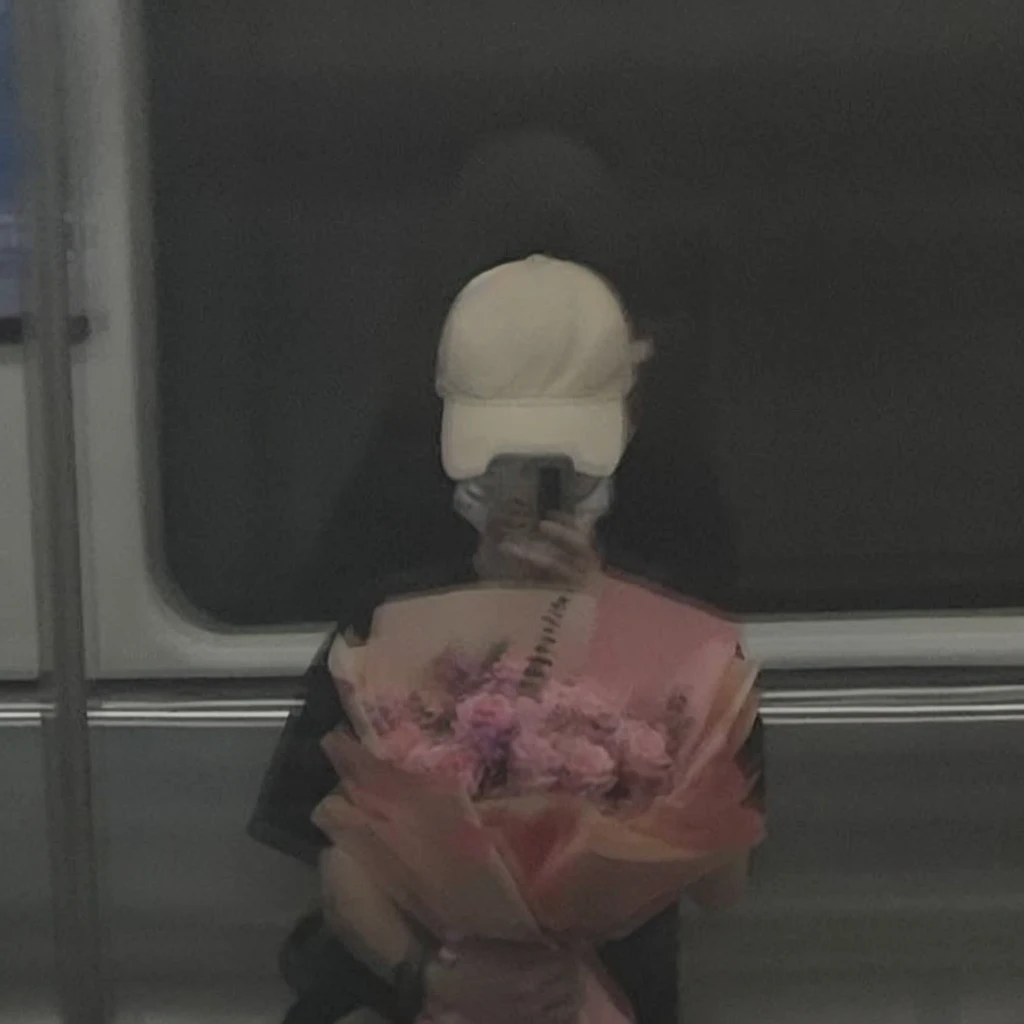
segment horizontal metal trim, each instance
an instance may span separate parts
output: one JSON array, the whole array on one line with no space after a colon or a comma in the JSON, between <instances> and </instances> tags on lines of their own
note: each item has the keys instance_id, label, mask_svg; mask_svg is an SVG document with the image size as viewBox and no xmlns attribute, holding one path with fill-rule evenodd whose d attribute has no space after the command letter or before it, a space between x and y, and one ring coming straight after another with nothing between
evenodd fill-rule
<instances>
[{"instance_id":1,"label":"horizontal metal trim","mask_svg":"<svg viewBox=\"0 0 1024 1024\"><path fill-rule=\"evenodd\" d=\"M1024 721L1024 684L999 685L837 689L769 689L761 695L764 721L774 726L797 726L859 724L917 724L1007 722ZM170 693L143 698L109 697L95 701L88 714L92 725L114 728L218 728L231 727L278 728L301 703L298 697L279 698L252 696L178 696ZM48 706L32 700L0 700L0 727L37 726Z\"/></svg>"},{"instance_id":2,"label":"horizontal metal trim","mask_svg":"<svg viewBox=\"0 0 1024 1024\"><path fill-rule=\"evenodd\" d=\"M822 689L790 691L780 690L763 693L763 712L765 720L776 725L846 724L866 724L1024 721L1024 686L1017 684L999 685L892 688Z\"/></svg>"}]
</instances>

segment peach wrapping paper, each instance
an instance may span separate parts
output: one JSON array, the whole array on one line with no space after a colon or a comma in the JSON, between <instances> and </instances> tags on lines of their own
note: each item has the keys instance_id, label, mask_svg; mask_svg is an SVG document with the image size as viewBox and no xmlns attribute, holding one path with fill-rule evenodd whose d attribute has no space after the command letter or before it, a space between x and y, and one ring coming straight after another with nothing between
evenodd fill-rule
<instances>
[{"instance_id":1,"label":"peach wrapping paper","mask_svg":"<svg viewBox=\"0 0 1024 1024\"><path fill-rule=\"evenodd\" d=\"M379 609L366 645L354 648L338 643L330 658L332 674L362 742L337 731L324 739L324 749L344 782L316 808L314 820L330 839L360 861L395 902L440 938L479 937L529 941L546 935L570 943L594 944L626 934L677 899L685 887L763 838L763 818L746 800L754 780L744 776L735 758L756 717L755 667L738 655L738 628L731 622L642 585L606 576L594 590L570 597L562 621L551 674L556 678L580 674L624 711L652 717L670 692L685 694L690 725L679 761L685 767L675 789L629 820L606 816L585 800L554 796L472 802L457 787L409 773L378 758L361 700L384 689L392 693L431 686L430 663L448 645L480 653L499 641L508 643L511 655L528 656L554 595L550 589L479 586L392 601ZM582 1024L623 1024L631 1018L620 997L597 972L587 971Z\"/></svg>"}]
</instances>

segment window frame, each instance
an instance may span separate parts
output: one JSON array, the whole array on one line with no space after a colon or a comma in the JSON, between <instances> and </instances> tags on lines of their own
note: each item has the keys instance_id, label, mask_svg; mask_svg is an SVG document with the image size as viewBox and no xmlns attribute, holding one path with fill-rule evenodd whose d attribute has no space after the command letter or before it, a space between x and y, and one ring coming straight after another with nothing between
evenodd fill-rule
<instances>
[{"instance_id":1,"label":"window frame","mask_svg":"<svg viewBox=\"0 0 1024 1024\"><path fill-rule=\"evenodd\" d=\"M84 217L96 232L85 261L87 309L100 310L89 343L78 350L78 438L82 461L82 512L90 672L100 678L181 677L285 677L301 673L318 646L325 624L299 629L236 629L209 621L177 595L160 558L158 526L151 511L159 508L155 455L153 287L144 111L145 82L138 12L118 0L96 0L76 8L75 52L81 83ZM1024 666L1024 613L952 611L948 613L752 618L744 624L749 655L771 668L851 668L889 666Z\"/></svg>"}]
</instances>

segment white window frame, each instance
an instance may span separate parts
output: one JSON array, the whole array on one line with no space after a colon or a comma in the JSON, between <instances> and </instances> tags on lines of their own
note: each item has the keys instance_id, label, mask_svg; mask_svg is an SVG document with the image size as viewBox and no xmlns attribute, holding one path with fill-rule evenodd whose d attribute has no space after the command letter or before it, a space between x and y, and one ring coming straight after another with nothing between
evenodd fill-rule
<instances>
[{"instance_id":1,"label":"white window frame","mask_svg":"<svg viewBox=\"0 0 1024 1024\"><path fill-rule=\"evenodd\" d=\"M0 507L0 680L33 680L38 674L37 619L32 528L32 505L30 487L23 348L11 345L0 348Z\"/></svg>"},{"instance_id":2,"label":"white window frame","mask_svg":"<svg viewBox=\"0 0 1024 1024\"><path fill-rule=\"evenodd\" d=\"M99 677L268 676L297 674L304 668L322 636L322 626L301 630L237 630L204 623L174 603L148 544L144 507L157 505L144 454L152 441L144 408L146 354L151 343L151 286L147 243L150 229L141 114L144 83L135 60L141 51L128 0L92 0L76 7L81 24L76 34L85 126L82 142L86 223L92 225L93 246L85 261L93 331L77 365L78 440L82 461L81 495L90 673ZM769 667L834 667L958 665L1024 665L1024 615L980 612L764 619L746 623L749 653Z\"/></svg>"}]
</instances>

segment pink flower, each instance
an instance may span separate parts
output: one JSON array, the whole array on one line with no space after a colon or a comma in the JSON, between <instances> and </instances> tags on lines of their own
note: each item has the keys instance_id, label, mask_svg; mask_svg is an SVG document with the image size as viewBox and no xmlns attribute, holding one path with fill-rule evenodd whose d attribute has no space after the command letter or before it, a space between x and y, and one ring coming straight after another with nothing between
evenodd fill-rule
<instances>
[{"instance_id":1,"label":"pink flower","mask_svg":"<svg viewBox=\"0 0 1024 1024\"><path fill-rule=\"evenodd\" d=\"M615 734L620 718L619 714L601 698L587 689L585 685L565 685L555 684L546 689L540 698L544 706L547 726L555 732L581 735L598 742L605 742Z\"/></svg>"},{"instance_id":2,"label":"pink flower","mask_svg":"<svg viewBox=\"0 0 1024 1024\"><path fill-rule=\"evenodd\" d=\"M511 771L512 781L517 792L523 793L549 792L554 786L564 770L564 757L548 738L531 731L523 730L513 739L510 750L511 756Z\"/></svg>"},{"instance_id":3,"label":"pink flower","mask_svg":"<svg viewBox=\"0 0 1024 1024\"><path fill-rule=\"evenodd\" d=\"M522 659L503 659L492 665L487 674L487 684L495 690L514 696L518 689L525 671L528 666L528 662Z\"/></svg>"},{"instance_id":4,"label":"pink flower","mask_svg":"<svg viewBox=\"0 0 1024 1024\"><path fill-rule=\"evenodd\" d=\"M591 795L603 795L612 789L618 781L615 761L609 752L600 745L582 737L561 736L555 742L564 760L563 783L570 792Z\"/></svg>"},{"instance_id":5,"label":"pink flower","mask_svg":"<svg viewBox=\"0 0 1024 1024\"><path fill-rule=\"evenodd\" d=\"M660 780L666 777L673 767L673 763L667 751L665 737L659 730L646 723L635 720L628 720L621 723L617 736L620 745L625 773L644 780Z\"/></svg>"},{"instance_id":6,"label":"pink flower","mask_svg":"<svg viewBox=\"0 0 1024 1024\"><path fill-rule=\"evenodd\" d=\"M381 740L381 746L384 757L391 761L400 762L408 756L413 749L423 742L425 738L420 727L411 721L401 721L393 728L384 734Z\"/></svg>"},{"instance_id":7,"label":"pink flower","mask_svg":"<svg viewBox=\"0 0 1024 1024\"><path fill-rule=\"evenodd\" d=\"M619 723L620 716L600 697L588 690L584 683L562 689L562 696L575 713L585 721L586 725L599 733L610 735L614 733Z\"/></svg>"},{"instance_id":8,"label":"pink flower","mask_svg":"<svg viewBox=\"0 0 1024 1024\"><path fill-rule=\"evenodd\" d=\"M515 702L515 711L521 730L539 729L544 719L550 710L543 702L532 697L518 697Z\"/></svg>"},{"instance_id":9,"label":"pink flower","mask_svg":"<svg viewBox=\"0 0 1024 1024\"><path fill-rule=\"evenodd\" d=\"M499 693L482 692L466 698L456 705L456 721L460 728L472 733L484 733L492 736L512 732L517 724L516 706L509 698Z\"/></svg>"},{"instance_id":10,"label":"pink flower","mask_svg":"<svg viewBox=\"0 0 1024 1024\"><path fill-rule=\"evenodd\" d=\"M479 759L473 750L458 743L448 741L434 744L424 742L412 749L403 759L402 766L409 771L442 779L457 781L467 789L470 795L474 795L480 783L482 775L482 766Z\"/></svg>"},{"instance_id":11,"label":"pink flower","mask_svg":"<svg viewBox=\"0 0 1024 1024\"><path fill-rule=\"evenodd\" d=\"M568 733L579 727L583 721L574 705L570 687L555 683L546 687L538 697L546 727L556 733Z\"/></svg>"}]
</instances>

